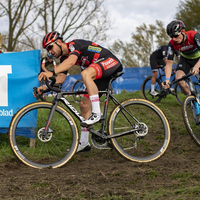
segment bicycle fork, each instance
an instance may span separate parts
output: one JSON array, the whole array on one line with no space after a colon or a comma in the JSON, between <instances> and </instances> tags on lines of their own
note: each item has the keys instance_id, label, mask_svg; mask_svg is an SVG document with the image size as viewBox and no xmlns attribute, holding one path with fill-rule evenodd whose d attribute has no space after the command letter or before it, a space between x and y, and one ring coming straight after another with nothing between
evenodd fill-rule
<instances>
[{"instance_id":1,"label":"bicycle fork","mask_svg":"<svg viewBox=\"0 0 200 200\"><path fill-rule=\"evenodd\" d=\"M40 139L41 137L44 141L46 139L44 138L49 138L49 132L52 136L53 130L49 128L51 121L53 117L53 115L55 111L59 101L57 100L56 99L53 103L53 105L51 109L46 123L45 128L43 128L44 130L43 129L41 136L40 134Z\"/></svg>"}]
</instances>

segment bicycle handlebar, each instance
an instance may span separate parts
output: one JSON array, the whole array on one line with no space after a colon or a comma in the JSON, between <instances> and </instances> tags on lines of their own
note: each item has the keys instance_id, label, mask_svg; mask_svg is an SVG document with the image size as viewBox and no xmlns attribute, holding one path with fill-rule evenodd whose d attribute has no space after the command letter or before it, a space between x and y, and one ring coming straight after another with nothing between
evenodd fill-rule
<instances>
[{"instance_id":1,"label":"bicycle handlebar","mask_svg":"<svg viewBox=\"0 0 200 200\"><path fill-rule=\"evenodd\" d=\"M56 79L57 78L53 77L48 78L53 81L49 84L48 80L45 80L45 82L48 88L47 91L49 88L50 92L51 90L57 92L61 92L61 89L60 89L56 87L54 87L55 85Z\"/></svg>"}]
</instances>

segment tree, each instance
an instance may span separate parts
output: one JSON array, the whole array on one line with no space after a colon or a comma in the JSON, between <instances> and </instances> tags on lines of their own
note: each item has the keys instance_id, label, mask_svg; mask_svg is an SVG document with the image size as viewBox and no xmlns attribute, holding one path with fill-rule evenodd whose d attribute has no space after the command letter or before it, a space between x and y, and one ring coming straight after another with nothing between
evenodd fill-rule
<instances>
[{"instance_id":1,"label":"tree","mask_svg":"<svg viewBox=\"0 0 200 200\"><path fill-rule=\"evenodd\" d=\"M41 48L41 42L44 35L48 32L56 30L60 32L64 36L64 40L66 40L72 36L74 37L93 40L96 41L102 41L106 40L106 36L105 31L112 27L111 26L106 9L103 6L104 0L79 0L81 1L73 0L45 0L41 1L33 0L1 0L0 5L0 18L9 22L8 31L3 34L8 36L3 38L3 48L8 51L16 51Z\"/></svg>"},{"instance_id":2,"label":"tree","mask_svg":"<svg viewBox=\"0 0 200 200\"><path fill-rule=\"evenodd\" d=\"M64 37L64 41L70 38L79 36L81 38L93 40L97 41L106 41L106 36L105 32L110 28L111 28L111 24L109 20L107 10L102 6L104 0L59 0L61 1L55 0L43 0L43 6L39 8L41 10L41 14L42 20L38 26L40 31L41 31L45 34L51 31L55 31L56 30L60 32Z\"/></svg>"},{"instance_id":3,"label":"tree","mask_svg":"<svg viewBox=\"0 0 200 200\"><path fill-rule=\"evenodd\" d=\"M13 0L9 0L7 1L1 1L0 4L0 9L2 13L2 15L8 19L9 23L8 30L9 35L8 33L6 40L6 44L5 42L2 47L8 51L14 51L19 43L19 42L23 43L23 36L24 36L28 37L25 31L35 22L37 18L39 13L35 13L34 15L31 15L35 8L34 0L19 0L21 1ZM30 45L27 42L26 45Z\"/></svg>"},{"instance_id":4,"label":"tree","mask_svg":"<svg viewBox=\"0 0 200 200\"><path fill-rule=\"evenodd\" d=\"M186 30L195 30L200 31L200 20L199 16L200 8L200 0L185 0L185 2L181 1L180 2L177 8L177 13L175 15L176 19L182 20L186 26Z\"/></svg>"},{"instance_id":5,"label":"tree","mask_svg":"<svg viewBox=\"0 0 200 200\"><path fill-rule=\"evenodd\" d=\"M152 52L157 48L162 45L168 44L169 40L169 38L166 33L163 22L161 21L157 21L156 19L156 25L149 25L143 24L140 26L136 28L136 33L132 33L131 39L131 43L125 43L119 40L114 42L114 43L110 48L113 52L121 58L122 64L126 67L131 67L148 66L150 65L149 61L149 57Z\"/></svg>"}]
</instances>

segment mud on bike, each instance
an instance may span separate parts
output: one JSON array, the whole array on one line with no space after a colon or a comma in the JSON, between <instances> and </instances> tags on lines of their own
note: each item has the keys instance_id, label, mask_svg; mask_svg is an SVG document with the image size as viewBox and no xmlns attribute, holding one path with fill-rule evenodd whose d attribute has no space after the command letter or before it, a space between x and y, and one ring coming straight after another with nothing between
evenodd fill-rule
<instances>
[{"instance_id":1,"label":"mud on bike","mask_svg":"<svg viewBox=\"0 0 200 200\"><path fill-rule=\"evenodd\" d=\"M63 95L82 94L88 93L83 91L75 92L63 92L58 88L53 87L55 82L53 79L51 85L47 85L49 89L57 93L52 103L40 101L29 104L20 109L12 118L9 129L9 140L11 148L16 157L23 163L34 168L56 168L65 165L73 156L76 152L79 141L78 127L75 119L81 123L85 120L76 109L69 102ZM170 141L170 127L167 119L161 110L154 104L144 99L129 99L120 103L115 96L111 94L111 83L124 73L121 72L111 77L108 88L104 91L99 91L99 93L105 94L104 107L103 114L100 121L94 125L86 127L91 134L91 141L94 146L99 149L114 149L123 157L131 161L140 162L149 162L157 159L162 156L167 149ZM108 118L108 105L113 105L114 107ZM66 108L59 105L61 101Z\"/></svg>"},{"instance_id":2,"label":"mud on bike","mask_svg":"<svg viewBox=\"0 0 200 200\"><path fill-rule=\"evenodd\" d=\"M162 88L162 82L164 82L165 78L165 74L163 73L161 68L158 68L158 77L156 78L155 87L155 91L159 94L155 96L154 96L150 94L151 88L151 80L152 76L147 77L144 81L142 85L142 93L145 99L146 99L154 103L159 103L162 99L168 97L166 96L170 94L174 95L178 103L181 105L185 97L186 96L182 93L180 88L178 84L176 82L174 85L172 84L170 89L166 90ZM175 80L175 70L173 70L172 73L172 82L176 81Z\"/></svg>"}]
</instances>

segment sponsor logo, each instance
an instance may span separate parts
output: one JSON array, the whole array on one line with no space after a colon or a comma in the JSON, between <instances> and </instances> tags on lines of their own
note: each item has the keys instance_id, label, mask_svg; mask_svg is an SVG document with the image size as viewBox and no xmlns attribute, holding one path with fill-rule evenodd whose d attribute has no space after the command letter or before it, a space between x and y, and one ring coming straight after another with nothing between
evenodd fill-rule
<instances>
[{"instance_id":1,"label":"sponsor logo","mask_svg":"<svg viewBox=\"0 0 200 200\"><path fill-rule=\"evenodd\" d=\"M200 46L200 44L199 39L196 38L196 42L198 46L199 48Z\"/></svg>"},{"instance_id":2,"label":"sponsor logo","mask_svg":"<svg viewBox=\"0 0 200 200\"><path fill-rule=\"evenodd\" d=\"M69 48L71 52L75 50L75 48L72 44Z\"/></svg>"},{"instance_id":3,"label":"sponsor logo","mask_svg":"<svg viewBox=\"0 0 200 200\"><path fill-rule=\"evenodd\" d=\"M173 52L170 46L168 48L168 54L171 55L173 54Z\"/></svg>"},{"instance_id":4,"label":"sponsor logo","mask_svg":"<svg viewBox=\"0 0 200 200\"><path fill-rule=\"evenodd\" d=\"M108 58L108 59L102 62L101 63L105 70L109 69L110 68L111 68L117 64L118 64L118 62L112 58Z\"/></svg>"},{"instance_id":5,"label":"sponsor logo","mask_svg":"<svg viewBox=\"0 0 200 200\"><path fill-rule=\"evenodd\" d=\"M0 109L0 116L13 116L13 109L9 110L2 109L1 111Z\"/></svg>"},{"instance_id":6,"label":"sponsor logo","mask_svg":"<svg viewBox=\"0 0 200 200\"><path fill-rule=\"evenodd\" d=\"M91 101L94 102L98 102L99 101L99 97L93 97Z\"/></svg>"},{"instance_id":7,"label":"sponsor logo","mask_svg":"<svg viewBox=\"0 0 200 200\"><path fill-rule=\"evenodd\" d=\"M85 66L85 67L89 66L90 63L88 59L88 56L84 57L83 55L80 60L78 60L76 64L80 66Z\"/></svg>"},{"instance_id":8,"label":"sponsor logo","mask_svg":"<svg viewBox=\"0 0 200 200\"><path fill-rule=\"evenodd\" d=\"M103 48L97 47L96 47L89 45L88 47L88 51L95 52L96 53L100 53L102 49Z\"/></svg>"},{"instance_id":9,"label":"sponsor logo","mask_svg":"<svg viewBox=\"0 0 200 200\"><path fill-rule=\"evenodd\" d=\"M184 46L180 48L180 51L185 51L190 49L193 48L193 45L186 45L188 46Z\"/></svg>"}]
</instances>

